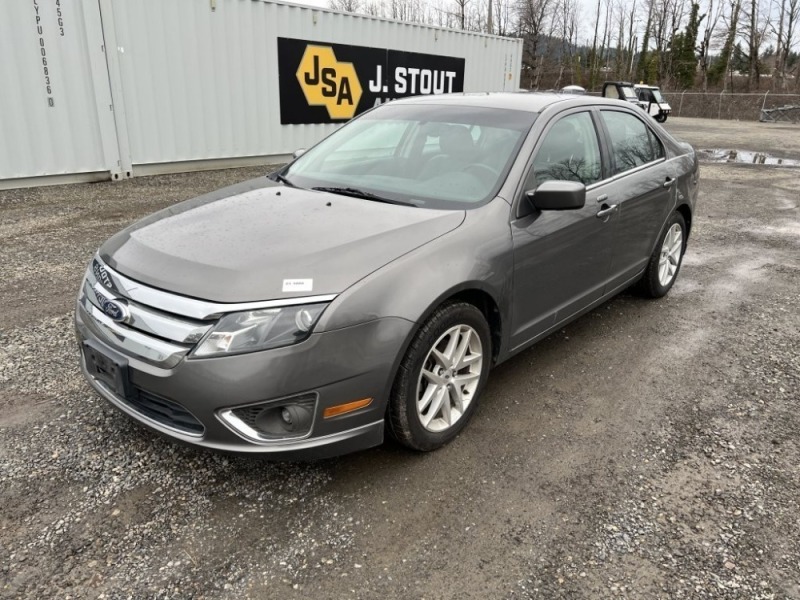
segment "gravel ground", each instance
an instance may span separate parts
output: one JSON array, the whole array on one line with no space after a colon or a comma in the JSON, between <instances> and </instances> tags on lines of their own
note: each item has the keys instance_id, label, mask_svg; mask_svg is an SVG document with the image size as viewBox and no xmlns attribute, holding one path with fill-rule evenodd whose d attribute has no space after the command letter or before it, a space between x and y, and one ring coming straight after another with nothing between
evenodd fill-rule
<instances>
[{"instance_id":1,"label":"gravel ground","mask_svg":"<svg viewBox=\"0 0 800 600\"><path fill-rule=\"evenodd\" d=\"M495 370L470 428L449 446L432 454L411 454L391 444L355 455L309 464L274 464L250 457L225 456L180 446L138 427L94 395L80 378L70 315L82 272L96 247L124 224L168 204L259 174L264 169L243 169L0 192L0 301L4 316L0 328L0 598L544 598L800 598L800 343L800 169L721 164L703 166L701 198L683 270L669 297L654 303L625 293ZM670 118L666 126L697 147L730 147L800 157L800 127Z\"/></svg>"}]
</instances>

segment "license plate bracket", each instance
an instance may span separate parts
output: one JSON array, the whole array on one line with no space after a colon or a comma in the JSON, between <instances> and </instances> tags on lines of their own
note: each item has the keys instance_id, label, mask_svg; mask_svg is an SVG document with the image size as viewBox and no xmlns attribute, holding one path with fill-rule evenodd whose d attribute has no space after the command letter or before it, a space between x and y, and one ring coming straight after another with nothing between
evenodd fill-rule
<instances>
[{"instance_id":1,"label":"license plate bracket","mask_svg":"<svg viewBox=\"0 0 800 600\"><path fill-rule=\"evenodd\" d=\"M128 398L130 386L127 360L122 356L107 349L101 349L88 340L83 342L82 348L88 373L107 386L117 395L123 398Z\"/></svg>"}]
</instances>

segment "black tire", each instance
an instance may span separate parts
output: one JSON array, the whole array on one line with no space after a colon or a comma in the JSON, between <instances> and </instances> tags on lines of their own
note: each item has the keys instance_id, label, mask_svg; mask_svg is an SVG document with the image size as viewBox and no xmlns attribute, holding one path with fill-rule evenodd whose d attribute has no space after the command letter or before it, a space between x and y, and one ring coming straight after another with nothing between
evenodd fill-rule
<instances>
[{"instance_id":1,"label":"black tire","mask_svg":"<svg viewBox=\"0 0 800 600\"><path fill-rule=\"evenodd\" d=\"M686 246L687 234L685 221L682 215L676 211L670 218L661 235L651 256L645 271L637 286L638 291L648 298L659 298L665 296L670 290L678 276ZM681 243L677 266L671 278L666 284L662 284L659 275L659 264L664 241L674 225L679 225L681 234Z\"/></svg>"},{"instance_id":2,"label":"black tire","mask_svg":"<svg viewBox=\"0 0 800 600\"><path fill-rule=\"evenodd\" d=\"M667 115L665 114L660 114L655 117L656 122L663 123L667 121Z\"/></svg>"},{"instance_id":3,"label":"black tire","mask_svg":"<svg viewBox=\"0 0 800 600\"><path fill-rule=\"evenodd\" d=\"M451 302L438 307L417 332L400 364L391 392L387 416L387 430L397 441L409 448L420 451L434 450L448 443L465 427L475 410L481 393L488 377L492 354L490 329L482 312L473 305L465 302ZM417 405L418 386L426 359L430 360L429 354L436 343L451 329L459 325L470 327L479 336L482 361L479 368L480 373L476 387L469 397L469 403L459 417L444 431L431 431L423 425ZM450 402L449 391L442 402Z\"/></svg>"}]
</instances>

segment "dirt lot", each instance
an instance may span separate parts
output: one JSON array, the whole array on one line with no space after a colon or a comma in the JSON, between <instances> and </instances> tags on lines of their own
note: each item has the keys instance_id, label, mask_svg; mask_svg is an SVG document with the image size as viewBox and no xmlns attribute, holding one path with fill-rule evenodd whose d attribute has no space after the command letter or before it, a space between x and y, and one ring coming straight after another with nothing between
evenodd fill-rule
<instances>
[{"instance_id":1,"label":"dirt lot","mask_svg":"<svg viewBox=\"0 0 800 600\"><path fill-rule=\"evenodd\" d=\"M0 597L15 598L506 598L800 598L800 176L800 169L736 165L703 165L701 198L683 271L668 298L650 302L625 293L496 370L470 428L452 444L433 454L411 454L394 445L315 464L271 464L257 459L223 456L174 444L136 426L94 395L81 380L71 328L71 310L82 273L96 246L123 225L169 203L260 173L260 168L134 179L129 181L0 192L0 306ZM697 147L726 147L772 152L800 159L800 127L670 118L667 127Z\"/></svg>"}]
</instances>

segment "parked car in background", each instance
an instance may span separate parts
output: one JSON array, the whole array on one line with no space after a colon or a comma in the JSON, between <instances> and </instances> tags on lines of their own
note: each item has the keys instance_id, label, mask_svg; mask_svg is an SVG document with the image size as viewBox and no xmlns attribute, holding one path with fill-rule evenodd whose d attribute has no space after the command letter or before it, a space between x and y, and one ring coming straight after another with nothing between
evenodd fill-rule
<instances>
[{"instance_id":1,"label":"parked car in background","mask_svg":"<svg viewBox=\"0 0 800 600\"><path fill-rule=\"evenodd\" d=\"M640 107L657 121L663 124L671 112L671 107L664 99L658 87L641 84L633 84L623 81L607 81L603 83L602 97L612 99L620 99L634 104Z\"/></svg>"},{"instance_id":2,"label":"parked car in background","mask_svg":"<svg viewBox=\"0 0 800 600\"><path fill-rule=\"evenodd\" d=\"M671 106L666 102L661 94L659 87L640 84L634 85L634 87L637 97L649 115L651 115L657 122L664 123L671 112Z\"/></svg>"},{"instance_id":3,"label":"parked car in background","mask_svg":"<svg viewBox=\"0 0 800 600\"><path fill-rule=\"evenodd\" d=\"M74 314L83 374L98 393L134 420L172 438L208 448L304 459L335 455L381 444L385 430L410 449L433 450L453 439L473 416L491 369L633 284L653 299L667 294L677 278L689 236L698 192L698 162L695 153L629 103L582 96L513 93L415 97L382 105L356 118L270 176L238 184L164 209L121 231L103 244L88 266Z\"/></svg>"},{"instance_id":4,"label":"parked car in background","mask_svg":"<svg viewBox=\"0 0 800 600\"><path fill-rule=\"evenodd\" d=\"M602 97L610 99L616 99L626 101L643 108L642 104L639 100L632 83L624 81L607 81L603 83L602 92Z\"/></svg>"}]
</instances>

